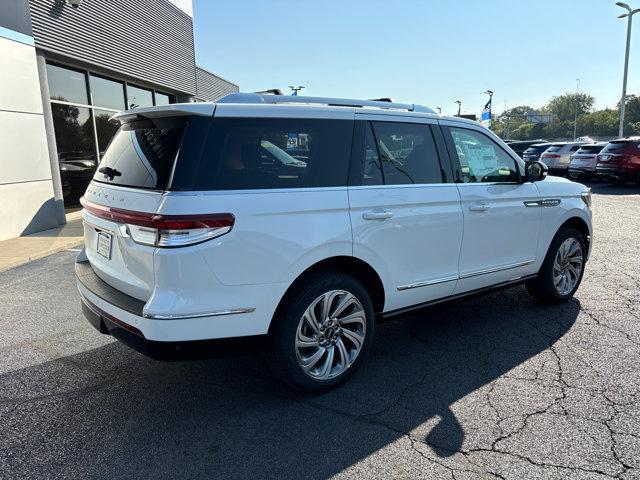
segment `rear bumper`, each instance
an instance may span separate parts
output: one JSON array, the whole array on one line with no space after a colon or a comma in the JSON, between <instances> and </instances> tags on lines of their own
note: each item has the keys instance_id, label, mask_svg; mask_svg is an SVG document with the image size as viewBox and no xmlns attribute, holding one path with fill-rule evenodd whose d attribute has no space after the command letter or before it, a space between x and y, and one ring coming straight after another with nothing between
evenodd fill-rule
<instances>
[{"instance_id":1,"label":"rear bumper","mask_svg":"<svg viewBox=\"0 0 640 480\"><path fill-rule=\"evenodd\" d=\"M243 337L254 337L266 334L269 322L262 321L265 315L256 315L257 311L240 312L230 310L215 312L211 315L206 315L188 318L150 318L145 315L145 303L117 290L102 280L95 272L86 258L81 254L75 264L77 283L83 306L83 312L88 321L101 332L110 334L149 356L158 357L152 351L174 351L178 344Z\"/></svg>"},{"instance_id":2,"label":"rear bumper","mask_svg":"<svg viewBox=\"0 0 640 480\"><path fill-rule=\"evenodd\" d=\"M596 172L599 177L607 178L611 178L631 181L635 179L638 172L626 170L622 168L608 167L601 167L599 165L596 169Z\"/></svg>"},{"instance_id":3,"label":"rear bumper","mask_svg":"<svg viewBox=\"0 0 640 480\"><path fill-rule=\"evenodd\" d=\"M82 312L89 323L101 333L110 335L126 345L144 355L157 360L168 361L177 361L232 357L243 355L253 354L261 350L264 346L266 336L255 336L221 339L179 342L165 342L149 340L139 331L132 330L131 327L105 312L81 295Z\"/></svg>"},{"instance_id":4,"label":"rear bumper","mask_svg":"<svg viewBox=\"0 0 640 480\"><path fill-rule=\"evenodd\" d=\"M568 174L573 178L591 178L596 176L596 172L595 168L570 167L569 166Z\"/></svg>"}]
</instances>

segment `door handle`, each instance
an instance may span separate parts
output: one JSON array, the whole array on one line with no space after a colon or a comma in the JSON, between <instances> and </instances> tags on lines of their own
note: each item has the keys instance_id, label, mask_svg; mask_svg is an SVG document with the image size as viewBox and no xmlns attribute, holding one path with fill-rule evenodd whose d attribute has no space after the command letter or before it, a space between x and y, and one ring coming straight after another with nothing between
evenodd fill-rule
<instances>
[{"instance_id":1,"label":"door handle","mask_svg":"<svg viewBox=\"0 0 640 480\"><path fill-rule=\"evenodd\" d=\"M485 203L480 203L478 204L473 204L468 207L470 211L478 212L482 212L487 210L488 208L489 210L489 205Z\"/></svg>"},{"instance_id":2,"label":"door handle","mask_svg":"<svg viewBox=\"0 0 640 480\"><path fill-rule=\"evenodd\" d=\"M363 212L362 217L365 220L385 220L393 217L393 212L384 210L386 211L373 211Z\"/></svg>"}]
</instances>

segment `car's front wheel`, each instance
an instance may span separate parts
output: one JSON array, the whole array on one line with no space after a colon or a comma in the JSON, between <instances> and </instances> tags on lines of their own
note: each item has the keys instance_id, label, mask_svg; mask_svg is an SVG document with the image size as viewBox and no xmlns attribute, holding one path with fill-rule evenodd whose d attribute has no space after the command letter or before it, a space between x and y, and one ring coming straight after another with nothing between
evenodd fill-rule
<instances>
[{"instance_id":1,"label":"car's front wheel","mask_svg":"<svg viewBox=\"0 0 640 480\"><path fill-rule=\"evenodd\" d=\"M270 331L270 343L266 353L268 362L275 374L290 385L303 390L316 392L331 389L347 380L361 364L371 344L374 327L374 312L370 296L366 289L353 277L338 273L323 273L310 278L289 294L280 308Z\"/></svg>"},{"instance_id":2,"label":"car's front wheel","mask_svg":"<svg viewBox=\"0 0 640 480\"><path fill-rule=\"evenodd\" d=\"M579 286L583 276L587 250L584 239L580 232L570 227L564 227L558 231L552 242L537 277L526 285L528 291L532 297L544 303L554 304L566 301L572 297Z\"/></svg>"}]
</instances>

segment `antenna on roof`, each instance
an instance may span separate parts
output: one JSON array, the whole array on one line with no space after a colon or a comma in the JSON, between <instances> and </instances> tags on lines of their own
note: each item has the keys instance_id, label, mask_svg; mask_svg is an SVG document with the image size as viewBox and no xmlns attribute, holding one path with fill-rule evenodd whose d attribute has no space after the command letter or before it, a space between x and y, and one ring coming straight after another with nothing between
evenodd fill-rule
<instances>
[{"instance_id":1,"label":"antenna on roof","mask_svg":"<svg viewBox=\"0 0 640 480\"><path fill-rule=\"evenodd\" d=\"M389 97L380 97L382 98L370 99L370 101L388 102L391 103L395 103L393 99Z\"/></svg>"}]
</instances>

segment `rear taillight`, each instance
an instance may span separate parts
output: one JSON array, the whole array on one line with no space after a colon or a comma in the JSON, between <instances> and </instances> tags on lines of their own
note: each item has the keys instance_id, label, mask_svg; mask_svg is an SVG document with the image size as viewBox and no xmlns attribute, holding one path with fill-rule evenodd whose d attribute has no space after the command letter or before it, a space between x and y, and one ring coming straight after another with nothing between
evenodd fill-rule
<instances>
[{"instance_id":1,"label":"rear taillight","mask_svg":"<svg viewBox=\"0 0 640 480\"><path fill-rule=\"evenodd\" d=\"M83 197L81 201L82 206L91 214L124 225L121 230L123 234L131 237L136 243L158 247L177 247L196 244L226 234L232 229L236 218L230 213L182 215L166 215L131 211L94 204Z\"/></svg>"},{"instance_id":2,"label":"rear taillight","mask_svg":"<svg viewBox=\"0 0 640 480\"><path fill-rule=\"evenodd\" d=\"M560 154L544 153L543 155L542 153L542 158L560 158L561 156Z\"/></svg>"}]
</instances>

